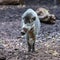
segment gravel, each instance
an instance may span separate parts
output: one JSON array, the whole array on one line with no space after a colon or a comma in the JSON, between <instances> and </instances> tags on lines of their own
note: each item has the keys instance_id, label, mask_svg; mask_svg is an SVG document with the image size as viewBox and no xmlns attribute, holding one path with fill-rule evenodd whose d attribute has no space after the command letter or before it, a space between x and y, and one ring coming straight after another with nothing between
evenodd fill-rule
<instances>
[{"instance_id":1,"label":"gravel","mask_svg":"<svg viewBox=\"0 0 60 60\"><path fill-rule=\"evenodd\" d=\"M0 60L2 60L2 57L7 60L60 60L60 20L57 19L55 24L51 25L41 23L41 27L40 32L37 39L35 44L36 52L32 53L27 52L27 43L25 38L22 38L18 39L16 38L20 36L21 25L20 27L21 20L21 16L24 12L25 10L29 8L33 8L35 11L37 7L40 7L38 6L29 6L25 7L17 6L0 6L0 56L3 56L1 57L0 58ZM45 6L46 8L50 9L52 9L47 6ZM57 12L55 14L59 11L57 10L56 9ZM59 15L58 13L57 15Z\"/></svg>"}]
</instances>

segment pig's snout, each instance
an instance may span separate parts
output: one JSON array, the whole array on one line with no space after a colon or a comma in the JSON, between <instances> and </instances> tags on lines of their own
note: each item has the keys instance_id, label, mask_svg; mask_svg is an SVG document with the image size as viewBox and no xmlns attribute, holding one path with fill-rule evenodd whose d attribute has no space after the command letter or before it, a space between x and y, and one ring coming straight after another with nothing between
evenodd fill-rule
<instances>
[{"instance_id":1,"label":"pig's snout","mask_svg":"<svg viewBox=\"0 0 60 60\"><path fill-rule=\"evenodd\" d=\"M25 31L22 30L21 33L21 35L25 35Z\"/></svg>"},{"instance_id":2,"label":"pig's snout","mask_svg":"<svg viewBox=\"0 0 60 60\"><path fill-rule=\"evenodd\" d=\"M25 35L26 32L27 34L27 29L25 28L23 28L22 32L21 30L21 35Z\"/></svg>"}]
</instances>

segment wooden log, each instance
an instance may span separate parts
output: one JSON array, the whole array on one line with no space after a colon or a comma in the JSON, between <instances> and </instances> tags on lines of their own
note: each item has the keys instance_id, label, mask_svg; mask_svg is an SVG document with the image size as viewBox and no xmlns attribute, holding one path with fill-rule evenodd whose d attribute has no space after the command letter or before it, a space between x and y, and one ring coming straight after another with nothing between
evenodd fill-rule
<instances>
[{"instance_id":1,"label":"wooden log","mask_svg":"<svg viewBox=\"0 0 60 60\"><path fill-rule=\"evenodd\" d=\"M22 0L0 0L0 5L15 5L20 4L24 4L24 1Z\"/></svg>"}]
</instances>

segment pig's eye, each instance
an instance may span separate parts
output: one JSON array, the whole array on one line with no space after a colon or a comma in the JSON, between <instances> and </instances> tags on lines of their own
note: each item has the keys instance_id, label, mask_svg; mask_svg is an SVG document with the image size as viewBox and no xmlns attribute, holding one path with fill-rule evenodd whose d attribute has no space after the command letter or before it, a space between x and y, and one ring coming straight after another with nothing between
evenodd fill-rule
<instances>
[{"instance_id":1,"label":"pig's eye","mask_svg":"<svg viewBox=\"0 0 60 60\"><path fill-rule=\"evenodd\" d=\"M36 17L33 17L32 20L35 21L36 19Z\"/></svg>"}]
</instances>

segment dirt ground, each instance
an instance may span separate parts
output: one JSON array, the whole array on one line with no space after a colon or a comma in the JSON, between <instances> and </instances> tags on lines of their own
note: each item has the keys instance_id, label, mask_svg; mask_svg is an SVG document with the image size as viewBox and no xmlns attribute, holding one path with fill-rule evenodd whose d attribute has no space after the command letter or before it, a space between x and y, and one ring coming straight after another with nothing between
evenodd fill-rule
<instances>
[{"instance_id":1,"label":"dirt ground","mask_svg":"<svg viewBox=\"0 0 60 60\"><path fill-rule=\"evenodd\" d=\"M40 7L38 6L30 6L24 7L26 6L22 7L18 5L19 6L14 6L10 5L12 6L0 6L0 60L60 60L60 20L57 19L55 24L51 25L41 23L40 33L39 34L35 44L36 52L32 53L31 52L27 52L27 43L25 38L22 38L18 39L16 38L20 36L20 32L21 28L20 30L21 26L20 27L21 20L21 16L24 12L25 11L27 10L25 9L32 8L35 10L36 10L36 8ZM58 6L54 11L54 8L53 7L45 6L43 7L47 7L46 8L51 10L52 8L52 11L54 14L57 14L57 16L60 16L58 13L60 12L58 8ZM56 13L55 12L56 10Z\"/></svg>"}]
</instances>

